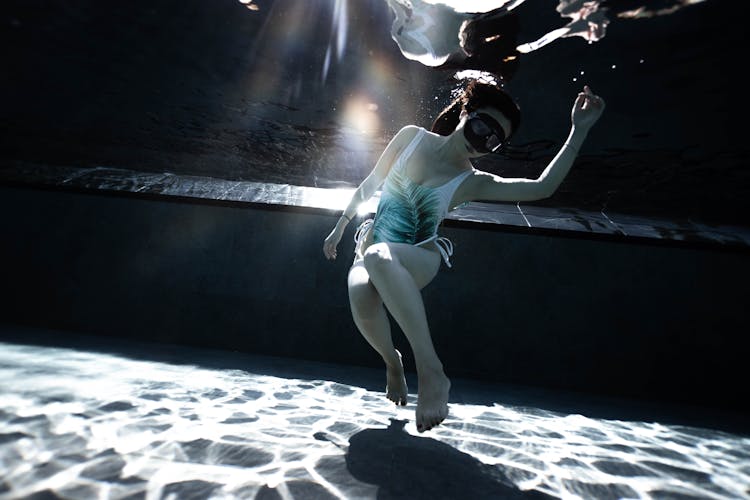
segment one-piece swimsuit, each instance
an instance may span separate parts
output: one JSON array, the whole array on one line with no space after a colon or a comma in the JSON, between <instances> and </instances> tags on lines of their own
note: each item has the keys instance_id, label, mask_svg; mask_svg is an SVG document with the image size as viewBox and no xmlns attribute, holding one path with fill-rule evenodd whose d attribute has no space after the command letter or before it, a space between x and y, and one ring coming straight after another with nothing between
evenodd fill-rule
<instances>
[{"instance_id":1,"label":"one-piece swimsuit","mask_svg":"<svg viewBox=\"0 0 750 500\"><path fill-rule=\"evenodd\" d=\"M464 171L442 185L435 187L428 187L415 182L407 175L406 168L408 160L427 132L421 127L415 136L402 152L394 163L385 180L375 217L364 221L357 230L355 236L358 250L370 230L373 230L372 239L373 243L385 242L406 243L418 246L422 246L435 241L446 265L451 268L450 259L454 250L450 240L437 234L438 227L451 210L450 203L455 192L464 180L473 173L473 169Z\"/></svg>"}]
</instances>

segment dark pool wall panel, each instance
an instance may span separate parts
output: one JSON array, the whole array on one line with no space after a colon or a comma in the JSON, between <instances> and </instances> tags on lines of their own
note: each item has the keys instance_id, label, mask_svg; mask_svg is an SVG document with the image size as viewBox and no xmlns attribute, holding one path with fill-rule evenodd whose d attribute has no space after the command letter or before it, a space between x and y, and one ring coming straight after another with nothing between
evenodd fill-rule
<instances>
[{"instance_id":1,"label":"dark pool wall panel","mask_svg":"<svg viewBox=\"0 0 750 500\"><path fill-rule=\"evenodd\" d=\"M349 314L345 280L353 247L351 226L339 249L340 259L331 264L322 257L322 241L336 219L329 215L230 205L3 187L0 198L2 230L2 321L114 336L198 345L375 367L382 363L357 332ZM456 243L452 269L445 268L423 292L435 343L449 375L684 402L728 408L738 407L746 400L746 287L750 280L750 257L746 253L546 236L448 226L441 231ZM414 369L405 339L394 324L396 342L406 355L407 369Z\"/></svg>"}]
</instances>

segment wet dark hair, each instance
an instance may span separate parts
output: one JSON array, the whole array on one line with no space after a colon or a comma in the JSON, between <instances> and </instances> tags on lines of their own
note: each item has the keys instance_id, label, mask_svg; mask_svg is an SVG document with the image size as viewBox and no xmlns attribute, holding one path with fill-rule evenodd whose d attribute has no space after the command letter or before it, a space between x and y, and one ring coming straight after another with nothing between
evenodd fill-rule
<instances>
[{"instance_id":1,"label":"wet dark hair","mask_svg":"<svg viewBox=\"0 0 750 500\"><path fill-rule=\"evenodd\" d=\"M450 135L459 123L461 111L471 112L481 108L494 108L507 117L511 124L511 135L516 132L520 124L520 108L510 96L497 85L476 80L472 80L467 86L462 94L452 102L437 116L431 127L431 132L445 136Z\"/></svg>"}]
</instances>

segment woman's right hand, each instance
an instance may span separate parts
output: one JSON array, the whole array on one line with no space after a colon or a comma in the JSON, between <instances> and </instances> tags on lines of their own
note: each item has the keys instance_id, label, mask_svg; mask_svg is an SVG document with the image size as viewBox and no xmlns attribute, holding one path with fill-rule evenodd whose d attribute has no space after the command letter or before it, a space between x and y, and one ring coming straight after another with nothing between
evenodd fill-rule
<instances>
[{"instance_id":1,"label":"woman's right hand","mask_svg":"<svg viewBox=\"0 0 750 500\"><path fill-rule=\"evenodd\" d=\"M326 238L324 242L323 249L324 254L328 260L335 260L337 256L337 246L341 239L343 231L339 229L340 225L337 225Z\"/></svg>"}]
</instances>

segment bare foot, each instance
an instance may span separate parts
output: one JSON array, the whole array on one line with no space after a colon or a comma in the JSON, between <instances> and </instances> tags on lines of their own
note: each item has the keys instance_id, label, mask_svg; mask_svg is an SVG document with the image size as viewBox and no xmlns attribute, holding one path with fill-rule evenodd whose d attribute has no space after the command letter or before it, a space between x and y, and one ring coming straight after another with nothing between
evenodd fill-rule
<instances>
[{"instance_id":1,"label":"bare foot","mask_svg":"<svg viewBox=\"0 0 750 500\"><path fill-rule=\"evenodd\" d=\"M400 352L396 350L398 357L398 366L387 366L387 378L386 397L397 405L405 406L407 403L407 398L408 390L402 362L402 357Z\"/></svg>"},{"instance_id":2,"label":"bare foot","mask_svg":"<svg viewBox=\"0 0 750 500\"><path fill-rule=\"evenodd\" d=\"M418 402L416 412L416 419L417 431L422 432L427 431L440 424L448 416L448 406L449 392L451 384L449 380L442 371L423 371L419 376Z\"/></svg>"}]
</instances>

